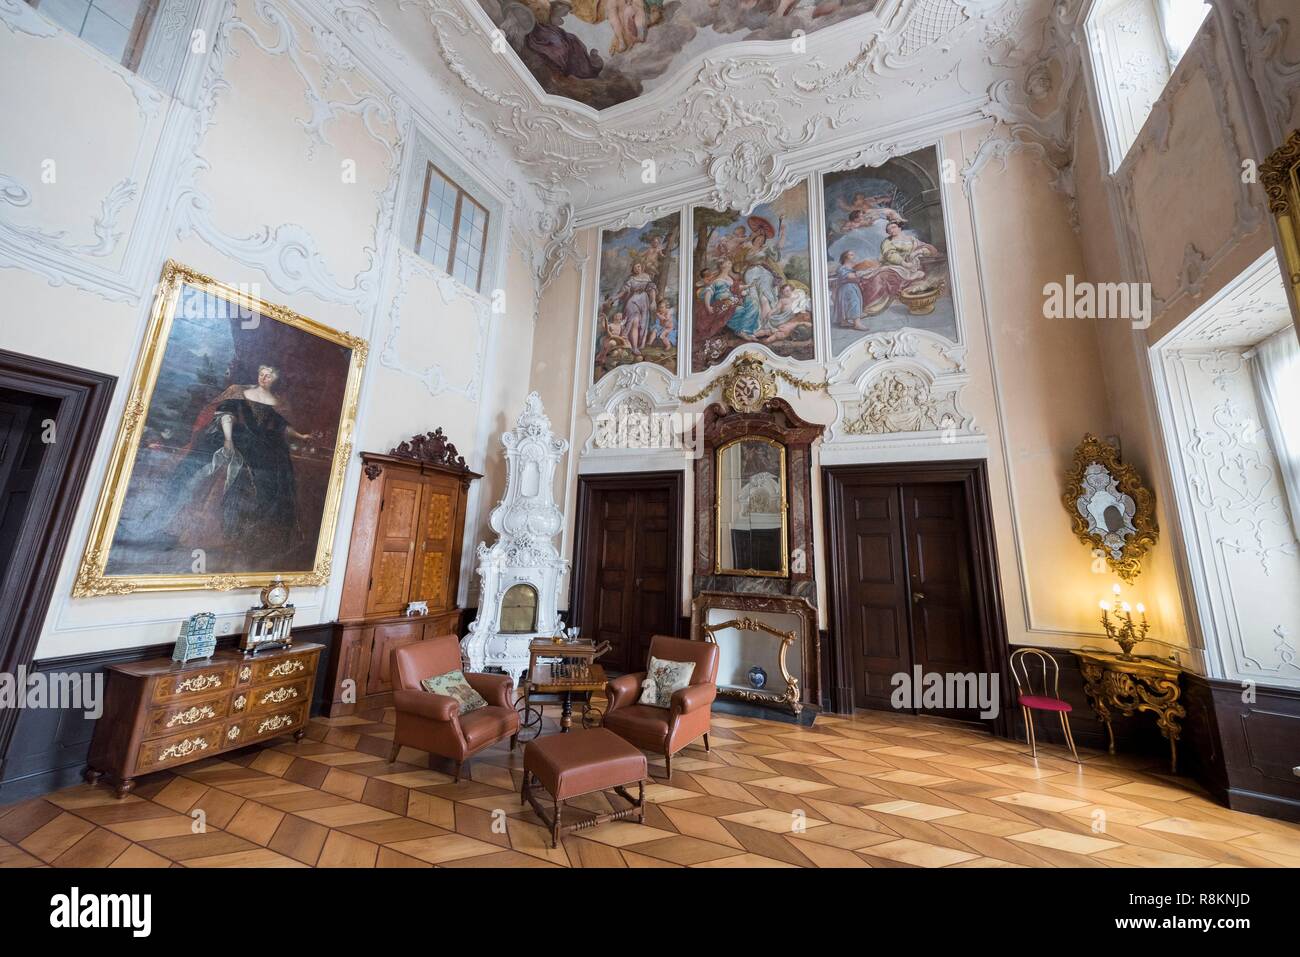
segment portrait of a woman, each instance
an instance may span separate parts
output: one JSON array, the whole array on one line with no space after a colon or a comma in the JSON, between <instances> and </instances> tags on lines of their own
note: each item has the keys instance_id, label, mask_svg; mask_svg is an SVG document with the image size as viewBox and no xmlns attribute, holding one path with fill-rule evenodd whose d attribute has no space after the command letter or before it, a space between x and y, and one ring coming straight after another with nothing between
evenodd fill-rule
<instances>
[{"instance_id":1,"label":"portrait of a woman","mask_svg":"<svg viewBox=\"0 0 1300 957\"><path fill-rule=\"evenodd\" d=\"M319 575L326 568L341 488L340 437L348 433L360 379L359 340L288 311L241 295L239 291L174 264L168 264L146 360L137 374L145 415L124 425L126 438L116 454L121 458L103 492L104 501L119 503L103 513L112 519L97 531L101 544L88 546L92 571L83 578L130 576L133 587L182 587L193 577L207 583L226 575L243 582L258 574Z\"/></svg>"},{"instance_id":2,"label":"portrait of a woman","mask_svg":"<svg viewBox=\"0 0 1300 957\"><path fill-rule=\"evenodd\" d=\"M227 548L251 537L294 547L304 538L298 519L295 477L289 441L307 443L322 437L294 430L287 401L274 392L281 371L271 364L259 365L255 385L232 385L204 409L196 421L190 445L168 483L172 493L170 522L181 544L190 545L219 541Z\"/></svg>"}]
</instances>

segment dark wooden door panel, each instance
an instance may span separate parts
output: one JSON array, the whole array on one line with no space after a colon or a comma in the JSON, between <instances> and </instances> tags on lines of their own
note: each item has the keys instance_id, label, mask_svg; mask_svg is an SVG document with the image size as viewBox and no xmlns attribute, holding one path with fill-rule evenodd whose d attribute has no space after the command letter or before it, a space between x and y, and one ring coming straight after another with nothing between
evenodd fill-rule
<instances>
[{"instance_id":1,"label":"dark wooden door panel","mask_svg":"<svg viewBox=\"0 0 1300 957\"><path fill-rule=\"evenodd\" d=\"M680 560L680 498L677 477L610 476L586 478L580 495L578 524L581 529L575 561L575 597L580 628L596 642L608 641L612 648L601 661L607 670L621 672L642 670L653 634L676 634Z\"/></svg>"},{"instance_id":2,"label":"dark wooden door panel","mask_svg":"<svg viewBox=\"0 0 1300 957\"><path fill-rule=\"evenodd\" d=\"M850 641L855 707L888 707L891 675L911 669L911 653L907 630L906 566L903 554L901 502L897 489L886 486L849 486L844 491L847 507L841 510L850 526L843 530L843 540L851 542L853 560L847 570L848 595L843 596L847 610L847 637Z\"/></svg>"},{"instance_id":3,"label":"dark wooden door panel","mask_svg":"<svg viewBox=\"0 0 1300 957\"><path fill-rule=\"evenodd\" d=\"M915 663L927 674L976 673L981 669L982 657L973 596L970 534L961 486L954 483L905 485L901 489L906 533ZM977 709L947 708L936 713L966 719L975 719Z\"/></svg>"},{"instance_id":4,"label":"dark wooden door panel","mask_svg":"<svg viewBox=\"0 0 1300 957\"><path fill-rule=\"evenodd\" d=\"M849 476L830 486L835 497L832 563L844 565L836 572L835 617L851 674L854 706L893 709L894 675L902 673L912 677L915 665L928 673L979 672L982 658L973 582L972 543L962 485L956 482L906 483L899 481L874 482ZM974 717L969 710L944 710L937 713L963 718Z\"/></svg>"}]
</instances>

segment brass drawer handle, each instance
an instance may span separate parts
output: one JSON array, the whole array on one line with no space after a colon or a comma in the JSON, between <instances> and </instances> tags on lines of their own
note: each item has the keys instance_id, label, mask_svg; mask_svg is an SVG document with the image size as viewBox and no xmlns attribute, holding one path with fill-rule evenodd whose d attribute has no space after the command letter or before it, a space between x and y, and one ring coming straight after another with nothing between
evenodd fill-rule
<instances>
[{"instance_id":1,"label":"brass drawer handle","mask_svg":"<svg viewBox=\"0 0 1300 957\"><path fill-rule=\"evenodd\" d=\"M290 714L283 714L270 717L263 720L258 727L258 735L269 730L277 730L283 727L293 724L295 720L294 716Z\"/></svg>"},{"instance_id":2,"label":"brass drawer handle","mask_svg":"<svg viewBox=\"0 0 1300 957\"><path fill-rule=\"evenodd\" d=\"M169 746L160 752L158 760L162 761L171 758L187 756L198 751L207 750L208 744L204 737L191 738Z\"/></svg>"},{"instance_id":3,"label":"brass drawer handle","mask_svg":"<svg viewBox=\"0 0 1300 957\"><path fill-rule=\"evenodd\" d=\"M296 687L290 686L284 686L265 693L261 699L261 704L272 703L280 703L290 699L298 697L299 693Z\"/></svg>"},{"instance_id":4,"label":"brass drawer handle","mask_svg":"<svg viewBox=\"0 0 1300 957\"><path fill-rule=\"evenodd\" d=\"M267 677L281 677L290 675L305 669L305 663L299 658L277 664L270 669L267 673Z\"/></svg>"},{"instance_id":5,"label":"brass drawer handle","mask_svg":"<svg viewBox=\"0 0 1300 957\"><path fill-rule=\"evenodd\" d=\"M179 712L166 722L166 727L171 728L178 724L185 725L193 724L203 720L216 718L216 711L209 705L191 707L185 711Z\"/></svg>"},{"instance_id":6,"label":"brass drawer handle","mask_svg":"<svg viewBox=\"0 0 1300 957\"><path fill-rule=\"evenodd\" d=\"M178 682L176 686L176 691L185 692L201 691L222 686L222 676L219 674L193 676Z\"/></svg>"}]
</instances>

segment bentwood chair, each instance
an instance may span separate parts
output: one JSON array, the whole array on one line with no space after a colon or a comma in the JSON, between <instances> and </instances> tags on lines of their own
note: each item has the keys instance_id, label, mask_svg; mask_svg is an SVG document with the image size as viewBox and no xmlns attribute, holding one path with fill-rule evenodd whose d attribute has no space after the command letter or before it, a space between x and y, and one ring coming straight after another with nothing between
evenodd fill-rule
<instances>
[{"instance_id":1,"label":"bentwood chair","mask_svg":"<svg viewBox=\"0 0 1300 957\"><path fill-rule=\"evenodd\" d=\"M462 668L459 640L452 634L412 643L394 648L391 657L396 723L390 762L396 761L401 746L405 745L450 759L454 762L454 778L459 783L463 764L473 755L509 736L513 751L519 729L519 718L511 701L513 684L509 676L465 672L465 679L489 704L461 715L457 699L423 690L421 680Z\"/></svg>"},{"instance_id":2,"label":"bentwood chair","mask_svg":"<svg viewBox=\"0 0 1300 957\"><path fill-rule=\"evenodd\" d=\"M1032 715L1034 711L1055 712L1059 716L1065 739L1076 763L1081 764L1072 736L1068 716L1073 707L1059 697L1059 665L1053 656L1037 648L1021 648L1010 656L1010 667L1025 721L1027 737L1033 757L1037 758L1036 737ZM1035 670L1039 680L1034 682Z\"/></svg>"}]
</instances>

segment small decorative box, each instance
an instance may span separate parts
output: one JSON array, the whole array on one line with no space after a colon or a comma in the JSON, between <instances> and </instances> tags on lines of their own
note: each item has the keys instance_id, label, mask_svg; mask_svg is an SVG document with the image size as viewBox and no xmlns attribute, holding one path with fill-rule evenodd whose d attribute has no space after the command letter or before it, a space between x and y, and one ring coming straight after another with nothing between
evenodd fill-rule
<instances>
[{"instance_id":1,"label":"small decorative box","mask_svg":"<svg viewBox=\"0 0 1300 957\"><path fill-rule=\"evenodd\" d=\"M184 663L190 660L211 658L216 648L215 623L216 614L209 612L194 614L183 624L171 659L177 662Z\"/></svg>"}]
</instances>

